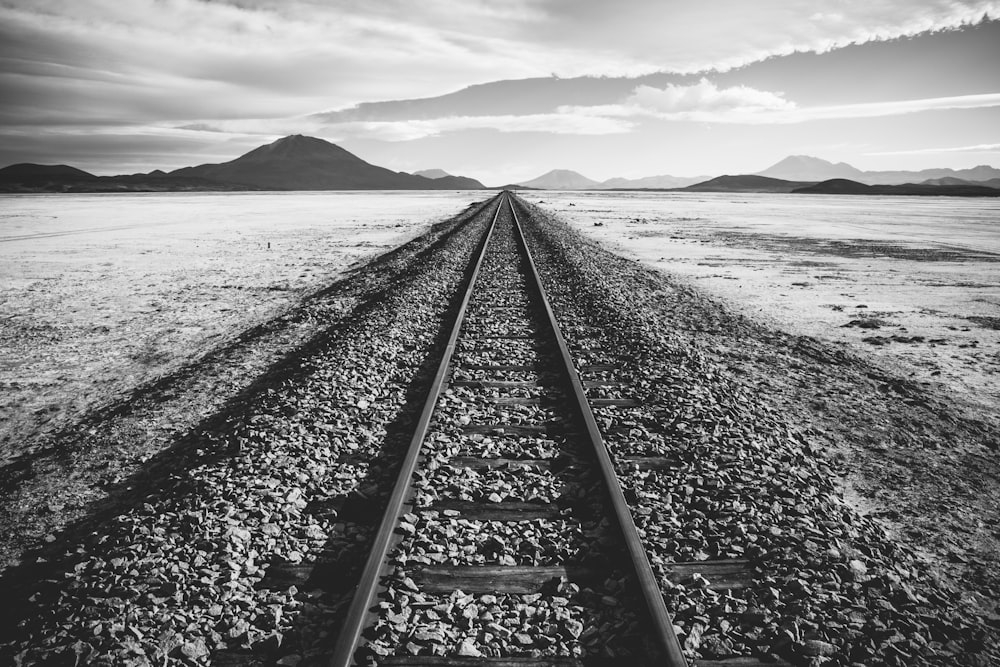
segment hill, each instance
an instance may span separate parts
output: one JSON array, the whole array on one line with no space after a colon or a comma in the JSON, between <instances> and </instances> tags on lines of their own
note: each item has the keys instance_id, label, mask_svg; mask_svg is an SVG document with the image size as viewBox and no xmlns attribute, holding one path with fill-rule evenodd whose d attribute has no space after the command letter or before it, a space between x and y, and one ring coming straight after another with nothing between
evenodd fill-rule
<instances>
[{"instance_id":1,"label":"hill","mask_svg":"<svg viewBox=\"0 0 1000 667\"><path fill-rule=\"evenodd\" d=\"M725 175L696 184L681 188L680 191L704 192L748 192L771 193L787 193L813 184L809 182L797 182L755 175Z\"/></svg>"},{"instance_id":2,"label":"hill","mask_svg":"<svg viewBox=\"0 0 1000 667\"><path fill-rule=\"evenodd\" d=\"M432 179L379 167L366 162L341 147L321 139L299 135L292 135L255 149L229 162L218 164L207 164L175 170L168 175L175 177L195 177L217 182L234 183L266 189L287 190L409 189L482 189L483 185L473 179L451 176Z\"/></svg>"},{"instance_id":3,"label":"hill","mask_svg":"<svg viewBox=\"0 0 1000 667\"><path fill-rule=\"evenodd\" d=\"M12 192L23 191L55 191L62 190L71 185L95 181L100 178L88 172L66 165L45 165L30 163L18 163L0 169L0 191Z\"/></svg>"},{"instance_id":4,"label":"hill","mask_svg":"<svg viewBox=\"0 0 1000 667\"><path fill-rule=\"evenodd\" d=\"M534 179L517 184L526 187L540 189L575 190L596 189L600 184L574 171L559 169L554 169Z\"/></svg>"},{"instance_id":5,"label":"hill","mask_svg":"<svg viewBox=\"0 0 1000 667\"><path fill-rule=\"evenodd\" d=\"M892 185L870 185L846 179L832 179L823 182L799 188L791 191L800 194L880 195L939 196L991 197L1000 197L1000 189L976 184L949 184L937 185L925 183L912 183Z\"/></svg>"},{"instance_id":6,"label":"hill","mask_svg":"<svg viewBox=\"0 0 1000 667\"><path fill-rule=\"evenodd\" d=\"M45 165L30 163L18 163L0 169L0 179L9 180L52 179L65 179L92 180L98 177L90 173L68 165Z\"/></svg>"},{"instance_id":7,"label":"hill","mask_svg":"<svg viewBox=\"0 0 1000 667\"><path fill-rule=\"evenodd\" d=\"M968 169L956 170L948 168L939 168L916 171L862 171L846 163L832 163L822 159L809 156L789 156L755 175L787 180L820 182L828 180L841 179L872 185L914 184L934 179L956 179L978 185L990 180L1000 178L1000 169L984 165Z\"/></svg>"},{"instance_id":8,"label":"hill","mask_svg":"<svg viewBox=\"0 0 1000 667\"><path fill-rule=\"evenodd\" d=\"M973 181L952 177L944 177L925 180L920 184L925 185L964 185L983 186L995 188L1000 188L1000 178L995 178L984 181Z\"/></svg>"},{"instance_id":9,"label":"hill","mask_svg":"<svg viewBox=\"0 0 1000 667\"><path fill-rule=\"evenodd\" d=\"M0 169L0 192L67 192L71 193L191 191L226 191L251 189L246 186L217 183L197 178L174 178L157 171L151 173L115 176L98 176L71 166L63 165L44 165L21 163Z\"/></svg>"}]
</instances>

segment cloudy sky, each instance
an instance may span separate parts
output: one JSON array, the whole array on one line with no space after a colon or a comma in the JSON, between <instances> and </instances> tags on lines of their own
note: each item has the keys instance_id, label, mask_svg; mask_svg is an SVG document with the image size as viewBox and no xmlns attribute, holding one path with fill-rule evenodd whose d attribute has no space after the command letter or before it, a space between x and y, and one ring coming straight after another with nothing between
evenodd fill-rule
<instances>
[{"instance_id":1,"label":"cloudy sky","mask_svg":"<svg viewBox=\"0 0 1000 667\"><path fill-rule=\"evenodd\" d=\"M0 0L0 166L16 162L67 163L104 175L228 160L286 134L300 133L332 140L372 163L407 171L437 167L494 184L527 180L555 167L573 169L595 179L671 174L688 176L759 171L789 154L807 154L872 170L1000 164L1000 0L616 0Z\"/></svg>"}]
</instances>

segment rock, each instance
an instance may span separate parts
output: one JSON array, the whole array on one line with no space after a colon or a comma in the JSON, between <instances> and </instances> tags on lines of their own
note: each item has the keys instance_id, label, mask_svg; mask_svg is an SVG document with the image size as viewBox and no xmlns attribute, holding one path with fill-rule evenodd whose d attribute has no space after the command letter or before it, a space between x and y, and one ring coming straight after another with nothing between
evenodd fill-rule
<instances>
[{"instance_id":1,"label":"rock","mask_svg":"<svg viewBox=\"0 0 1000 667\"><path fill-rule=\"evenodd\" d=\"M446 638L443 632L438 629L419 628L413 635L416 640L426 642L428 641L438 643L443 643Z\"/></svg>"},{"instance_id":2,"label":"rock","mask_svg":"<svg viewBox=\"0 0 1000 667\"><path fill-rule=\"evenodd\" d=\"M483 655L472 640L463 640L459 645L457 649L457 655L464 657L482 657Z\"/></svg>"},{"instance_id":3,"label":"rock","mask_svg":"<svg viewBox=\"0 0 1000 667\"><path fill-rule=\"evenodd\" d=\"M727 640L722 638L717 635L703 636L700 649L703 655L708 658L724 658L733 654L731 643Z\"/></svg>"},{"instance_id":4,"label":"rock","mask_svg":"<svg viewBox=\"0 0 1000 667\"><path fill-rule=\"evenodd\" d=\"M867 575L868 569L866 565L862 561L855 559L853 559L848 562L848 566L853 574L857 577L863 577Z\"/></svg>"},{"instance_id":5,"label":"rock","mask_svg":"<svg viewBox=\"0 0 1000 667\"><path fill-rule=\"evenodd\" d=\"M813 639L804 640L803 647L803 654L811 656L831 656L836 654L838 649L835 645L824 641Z\"/></svg>"},{"instance_id":6,"label":"rock","mask_svg":"<svg viewBox=\"0 0 1000 667\"><path fill-rule=\"evenodd\" d=\"M584 629L584 624L576 619L570 618L565 621L564 628L569 636L575 639L579 638Z\"/></svg>"},{"instance_id":7,"label":"rock","mask_svg":"<svg viewBox=\"0 0 1000 667\"><path fill-rule=\"evenodd\" d=\"M180 648L181 653L190 660L197 661L200 659L209 655L209 650L204 640L199 638L195 640L186 642Z\"/></svg>"}]
</instances>

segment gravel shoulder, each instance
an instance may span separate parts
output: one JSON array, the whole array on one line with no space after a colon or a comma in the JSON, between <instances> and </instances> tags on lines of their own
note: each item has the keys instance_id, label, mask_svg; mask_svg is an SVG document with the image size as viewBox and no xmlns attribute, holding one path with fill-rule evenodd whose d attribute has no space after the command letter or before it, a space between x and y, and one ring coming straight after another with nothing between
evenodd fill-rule
<instances>
[{"instance_id":1,"label":"gravel shoulder","mask_svg":"<svg viewBox=\"0 0 1000 667\"><path fill-rule=\"evenodd\" d=\"M596 359L619 353L621 364L653 386L644 400L661 407L647 421L621 413L604 415L607 425L652 432L684 447L701 447L702 456L678 467L671 487L639 479L638 497L669 497L669 490L718 475L728 456L744 462L744 470L728 475L738 495L770 487L769 499L795 498L793 504L822 525L825 502L847 508L839 498L843 494L853 503L846 542L867 550L873 577L877 566L912 568L914 585L943 596L955 611L957 625L988 632L971 643L987 642L992 652L962 657L975 665L997 660L1000 514L1000 429L996 417L950 393L917 382L816 338L788 334L733 312L685 279L611 253L540 208L535 209L543 223L534 234L548 249L554 269L547 288L561 299L562 313L579 356L596 344ZM761 438L771 453L761 472L753 462L753 443ZM611 439L611 446L628 455L635 442ZM796 558L814 558L808 544L798 546ZM878 661L871 655L857 662L873 664ZM835 561L818 567L836 569ZM788 528L779 521L778 534Z\"/></svg>"}]
</instances>

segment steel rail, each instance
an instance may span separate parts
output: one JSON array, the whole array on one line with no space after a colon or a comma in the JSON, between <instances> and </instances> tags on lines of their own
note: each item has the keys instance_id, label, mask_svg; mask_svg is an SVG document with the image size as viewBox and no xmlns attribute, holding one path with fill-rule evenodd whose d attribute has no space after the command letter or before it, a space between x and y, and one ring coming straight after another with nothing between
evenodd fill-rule
<instances>
[{"instance_id":1,"label":"steel rail","mask_svg":"<svg viewBox=\"0 0 1000 667\"><path fill-rule=\"evenodd\" d=\"M667 667L688 667L673 626L672 620L664 603L658 582L650 565L616 473L609 453L591 409L583 386L578 375L571 355L546 294L513 204L513 196L509 196L506 201L510 205L517 235L527 258L531 276L534 281L549 324L556 340L560 355L579 410L585 425L587 435L609 494L613 511L646 604L653 630Z\"/></svg>"},{"instance_id":2,"label":"steel rail","mask_svg":"<svg viewBox=\"0 0 1000 667\"><path fill-rule=\"evenodd\" d=\"M421 455L423 442L442 388L448 376L448 371L467 308L503 204L509 196L503 191L498 197L497 208L483 241L466 290L460 305L442 357L416 426L384 514L329 663L330 667L348 667L353 664L356 651L376 596L380 578L391 570L385 565L396 527L404 505L412 492L412 479Z\"/></svg>"}]
</instances>

